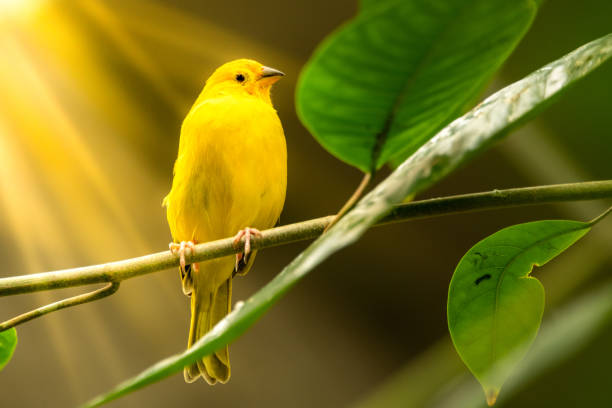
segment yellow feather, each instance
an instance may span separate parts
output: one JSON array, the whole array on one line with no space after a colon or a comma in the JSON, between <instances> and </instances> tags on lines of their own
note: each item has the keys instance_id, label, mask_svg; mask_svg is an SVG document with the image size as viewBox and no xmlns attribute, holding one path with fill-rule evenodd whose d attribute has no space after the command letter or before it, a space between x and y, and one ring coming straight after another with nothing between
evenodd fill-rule
<instances>
[{"instance_id":1,"label":"yellow feather","mask_svg":"<svg viewBox=\"0 0 612 408\"><path fill-rule=\"evenodd\" d=\"M270 99L270 87L280 77L256 61L242 59L227 63L216 70L209 79L184 121L181 130L178 156L174 168L174 177L171 191L164 200L170 228L174 242L188 241L203 242L228 237L247 227L262 229L271 228L278 219L284 203L286 187L286 145L281 123ZM203 263L197 273L191 269L192 293L191 303L192 315L188 347L208 331L231 309L231 281L235 257L230 256ZM191 383L201 374L209 383L226 382L230 374L228 352L226 348L185 369L185 379Z\"/></svg>"}]
</instances>

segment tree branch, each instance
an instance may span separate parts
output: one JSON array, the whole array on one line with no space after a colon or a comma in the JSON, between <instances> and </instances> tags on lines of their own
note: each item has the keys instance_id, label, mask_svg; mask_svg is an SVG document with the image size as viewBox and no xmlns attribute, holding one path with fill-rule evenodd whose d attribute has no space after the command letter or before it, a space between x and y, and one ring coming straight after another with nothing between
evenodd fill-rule
<instances>
[{"instance_id":1,"label":"tree branch","mask_svg":"<svg viewBox=\"0 0 612 408\"><path fill-rule=\"evenodd\" d=\"M120 282L112 282L99 289L83 294L58 301L22 314L0 324L0 332L10 328L55 311L100 299L111 295L117 291L119 287Z\"/></svg>"},{"instance_id":2,"label":"tree branch","mask_svg":"<svg viewBox=\"0 0 612 408\"><path fill-rule=\"evenodd\" d=\"M382 225L416 219L481 210L567 201L574 201L612 198L612 180L499 190L418 201L398 206L377 225ZM119 282L123 280L178 266L180 260L168 250L135 258L91 266L63 270L10 277L0 279L0 296L5 296L98 283ZM267 248L315 238L320 235L328 224L333 220L334 215L279 227L263 231L261 237L254 239L251 245L255 249ZM199 262L233 254L242 250L243 242L237 249L232 246L232 237L197 245L194 253L186 257L187 262Z\"/></svg>"}]
</instances>

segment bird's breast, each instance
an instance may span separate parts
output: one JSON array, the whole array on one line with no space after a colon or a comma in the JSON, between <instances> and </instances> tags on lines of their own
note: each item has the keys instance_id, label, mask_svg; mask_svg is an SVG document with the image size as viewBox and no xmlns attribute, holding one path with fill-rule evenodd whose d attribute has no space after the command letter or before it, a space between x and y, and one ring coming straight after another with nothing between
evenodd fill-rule
<instances>
[{"instance_id":1,"label":"bird's breast","mask_svg":"<svg viewBox=\"0 0 612 408\"><path fill-rule=\"evenodd\" d=\"M251 98L242 101L231 98L229 100L207 103L193 109L184 122L181 134L181 147L175 168L175 176L168 202L169 222L173 213L175 228L171 227L175 240L195 239L201 242L226 237L247 226L263 229L273 226L280 214L284 202L286 186L286 147L282 127L275 111L269 105Z\"/></svg>"}]
</instances>

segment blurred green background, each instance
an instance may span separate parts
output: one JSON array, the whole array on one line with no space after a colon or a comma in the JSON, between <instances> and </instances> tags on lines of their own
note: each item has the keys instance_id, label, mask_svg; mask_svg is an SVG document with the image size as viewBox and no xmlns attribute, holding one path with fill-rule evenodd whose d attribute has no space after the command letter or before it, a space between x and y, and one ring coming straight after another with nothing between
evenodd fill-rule
<instances>
[{"instance_id":1,"label":"blurred green background","mask_svg":"<svg viewBox=\"0 0 612 408\"><path fill-rule=\"evenodd\" d=\"M358 184L362 174L327 154L301 126L294 112L293 95L299 70L321 39L356 12L357 4L350 0L294 2L276 0L231 2L0 0L0 277L106 262L165 249L170 237L161 200L170 187L181 121L212 70L226 61L247 56L284 71L287 76L275 86L273 98L287 134L289 178L283 224L330 214L338 209ZM212 388L201 382L188 385L179 374L115 402L111 406L335 407L353 405L370 398L370 406L382 406L383 384L390 379L403 380L401 405L392 399L385 406L453 406L444 398L465 387L477 386L450 346L446 324L446 296L451 274L460 257L478 240L507 225L542 218L590 219L605 208L605 203L596 202L494 211L412 222L373 229L361 241L329 259L231 347L233 375L229 384ZM189 314L187 298L182 294L176 269L126 281L113 297L50 315L18 327L19 343L13 359L0 374L1 407L75 406L186 346ZM570 90L546 112L422 196L436 196L519 186L612 178L611 100L612 66L610 62ZM490 92L512 82L585 43L612 31L612 4L609 0L546 1L532 28L491 85ZM607 372L612 363L612 329L608 329L576 355L549 370L515 394L500 397L500 406L612 406ZM605 281L611 269L612 224L609 220L541 271L534 271L547 289L547 320L557 307ZM308 244L302 243L262 251L251 273L234 284L234 303L255 293ZM0 298L1 319L68 295L83 292L84 288Z\"/></svg>"}]
</instances>

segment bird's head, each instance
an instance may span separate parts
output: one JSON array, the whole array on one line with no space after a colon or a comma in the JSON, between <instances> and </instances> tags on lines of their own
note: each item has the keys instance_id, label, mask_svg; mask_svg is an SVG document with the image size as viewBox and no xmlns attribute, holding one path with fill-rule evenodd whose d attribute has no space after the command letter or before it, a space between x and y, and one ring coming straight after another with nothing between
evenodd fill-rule
<instances>
[{"instance_id":1,"label":"bird's head","mask_svg":"<svg viewBox=\"0 0 612 408\"><path fill-rule=\"evenodd\" d=\"M265 66L256 61L247 59L239 59L227 63L219 67L209 78L204 89L204 93L210 94L219 93L245 93L259 97L270 103L270 89L273 84L285 74L280 71Z\"/></svg>"}]
</instances>

